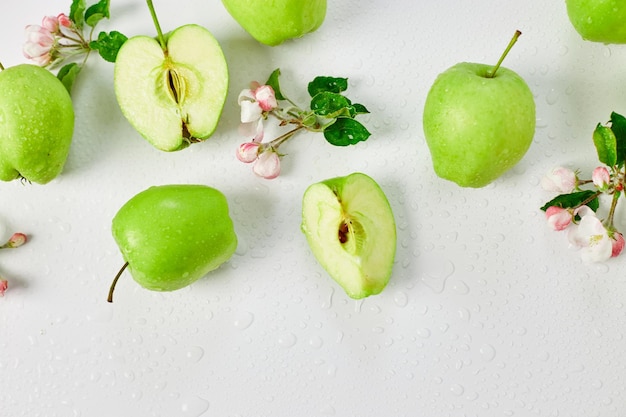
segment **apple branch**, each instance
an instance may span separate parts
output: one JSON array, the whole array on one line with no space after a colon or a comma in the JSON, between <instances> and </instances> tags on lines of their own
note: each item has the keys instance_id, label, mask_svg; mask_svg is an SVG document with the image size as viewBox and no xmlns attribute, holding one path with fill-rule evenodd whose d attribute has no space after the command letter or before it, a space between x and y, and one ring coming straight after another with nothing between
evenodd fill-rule
<instances>
[{"instance_id":1,"label":"apple branch","mask_svg":"<svg viewBox=\"0 0 626 417\"><path fill-rule=\"evenodd\" d=\"M487 74L487 78L491 78L495 77L495 74L501 65L503 61L508 54L509 52L517 41L519 37L522 33L518 30L517 29L511 40L497 63Z\"/></svg>"}]
</instances>

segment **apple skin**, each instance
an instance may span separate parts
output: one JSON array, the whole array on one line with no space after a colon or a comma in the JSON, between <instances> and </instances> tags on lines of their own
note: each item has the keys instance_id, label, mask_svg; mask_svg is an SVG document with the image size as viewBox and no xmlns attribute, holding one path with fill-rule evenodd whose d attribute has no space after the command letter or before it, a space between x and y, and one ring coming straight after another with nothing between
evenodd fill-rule
<instances>
[{"instance_id":1,"label":"apple skin","mask_svg":"<svg viewBox=\"0 0 626 417\"><path fill-rule=\"evenodd\" d=\"M225 196L218 190L204 185L184 184L175 184L150 187L136 195L123 205L112 220L112 230L113 236L121 251L134 280L146 289L157 291L173 291L189 285L227 261L233 254L237 246L237 239Z\"/></svg>"},{"instance_id":2,"label":"apple skin","mask_svg":"<svg viewBox=\"0 0 626 417\"><path fill-rule=\"evenodd\" d=\"M581 35L584 40L609 44L622 44L626 43L626 3L622 0L566 0L567 13L571 23L577 32Z\"/></svg>"},{"instance_id":3,"label":"apple skin","mask_svg":"<svg viewBox=\"0 0 626 417\"><path fill-rule=\"evenodd\" d=\"M357 172L346 176L333 178L313 184L307 188L303 196L301 229L315 258L326 271L344 290L348 296L354 299L360 299L381 293L391 277L395 258L397 236L395 221L391 207L382 189L373 179L365 174Z\"/></svg>"},{"instance_id":4,"label":"apple skin","mask_svg":"<svg viewBox=\"0 0 626 417\"><path fill-rule=\"evenodd\" d=\"M235 20L254 38L259 42L271 46L276 46L289 39L297 38L316 30L321 26L326 16L327 0L221 0L226 9Z\"/></svg>"},{"instance_id":5,"label":"apple skin","mask_svg":"<svg viewBox=\"0 0 626 417\"><path fill-rule=\"evenodd\" d=\"M114 84L117 101L124 116L143 137L157 149L169 152L184 149L192 143L203 141L213 134L219 122L228 91L229 76L226 60L219 43L206 28L192 23L180 27L165 35L166 54L157 39L141 35L132 37L123 44L117 55L114 71ZM171 84L168 80L168 72L176 73L181 87L176 94L172 93Z\"/></svg>"},{"instance_id":6,"label":"apple skin","mask_svg":"<svg viewBox=\"0 0 626 417\"><path fill-rule=\"evenodd\" d=\"M62 172L68 156L74 129L74 112L70 95L64 85L47 69L31 64L21 64L2 70L0 74L0 138L0 180L9 181L20 178L36 183L45 184L57 177Z\"/></svg>"},{"instance_id":7,"label":"apple skin","mask_svg":"<svg viewBox=\"0 0 626 417\"><path fill-rule=\"evenodd\" d=\"M435 172L440 177L454 182L463 187L481 188L492 182L519 162L531 145L535 131L535 103L531 90L523 79L510 69L500 67L493 78L488 78L487 73L494 67L482 64L464 62L452 66L437 77L426 98L423 115L423 127L426 141L430 151Z\"/></svg>"}]
</instances>

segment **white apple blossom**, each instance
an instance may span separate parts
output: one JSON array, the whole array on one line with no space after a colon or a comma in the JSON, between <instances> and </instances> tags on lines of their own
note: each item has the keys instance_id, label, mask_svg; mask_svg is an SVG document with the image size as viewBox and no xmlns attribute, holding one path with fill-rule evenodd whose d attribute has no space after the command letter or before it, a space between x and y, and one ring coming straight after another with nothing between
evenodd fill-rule
<instances>
[{"instance_id":1,"label":"white apple blossom","mask_svg":"<svg viewBox=\"0 0 626 417\"><path fill-rule=\"evenodd\" d=\"M613 243L605 227L602 222L590 208L585 206L577 212L581 217L579 222L569 229L568 238L571 244L579 248L581 252L581 257L584 263L602 262L607 260L612 256L613 250Z\"/></svg>"},{"instance_id":2,"label":"white apple blossom","mask_svg":"<svg viewBox=\"0 0 626 417\"><path fill-rule=\"evenodd\" d=\"M252 141L254 142L247 142L240 145L237 150L236 156L241 162L248 163L254 162L258 157L259 153L260 143Z\"/></svg>"},{"instance_id":3,"label":"white apple blossom","mask_svg":"<svg viewBox=\"0 0 626 417\"><path fill-rule=\"evenodd\" d=\"M557 231L564 230L571 224L572 220L572 214L569 210L556 206L551 206L547 208L545 213L548 224L551 228Z\"/></svg>"},{"instance_id":4,"label":"white apple blossom","mask_svg":"<svg viewBox=\"0 0 626 417\"><path fill-rule=\"evenodd\" d=\"M544 190L548 191L564 193L570 193L575 189L577 181L576 173L570 169L562 167L555 167L541 179L541 185Z\"/></svg>"},{"instance_id":5,"label":"white apple blossom","mask_svg":"<svg viewBox=\"0 0 626 417\"><path fill-rule=\"evenodd\" d=\"M279 156L277 152L271 148L267 148L264 152L260 153L253 167L253 172L257 175L266 179L273 179L277 177L280 173L280 160Z\"/></svg>"}]
</instances>

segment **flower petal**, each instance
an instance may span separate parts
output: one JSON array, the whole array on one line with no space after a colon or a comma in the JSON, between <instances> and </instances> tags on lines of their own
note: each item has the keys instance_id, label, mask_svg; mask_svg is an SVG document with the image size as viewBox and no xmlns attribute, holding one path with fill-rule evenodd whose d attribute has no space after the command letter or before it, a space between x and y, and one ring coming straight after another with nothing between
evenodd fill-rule
<instances>
[{"instance_id":1,"label":"flower petal","mask_svg":"<svg viewBox=\"0 0 626 417\"><path fill-rule=\"evenodd\" d=\"M266 179L273 179L277 177L280 173L280 159L277 153L273 149L269 149L260 154L256 162L253 167L253 172L257 175Z\"/></svg>"}]
</instances>

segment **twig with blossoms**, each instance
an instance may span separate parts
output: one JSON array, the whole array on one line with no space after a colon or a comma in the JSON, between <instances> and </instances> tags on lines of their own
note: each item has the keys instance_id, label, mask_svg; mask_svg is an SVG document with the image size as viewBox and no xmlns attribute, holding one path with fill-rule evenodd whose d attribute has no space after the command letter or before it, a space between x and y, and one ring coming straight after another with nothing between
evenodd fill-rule
<instances>
[{"instance_id":1,"label":"twig with blossoms","mask_svg":"<svg viewBox=\"0 0 626 417\"><path fill-rule=\"evenodd\" d=\"M21 246L27 242L27 236L22 233L14 233L9 239L8 241L1 245L0 244L0 249L11 249L16 248ZM5 292L8 288L8 281L0 276L0 297L3 297Z\"/></svg>"},{"instance_id":2,"label":"twig with blossoms","mask_svg":"<svg viewBox=\"0 0 626 417\"><path fill-rule=\"evenodd\" d=\"M114 62L120 47L127 40L126 36L117 31L105 32L100 32L97 39L92 39L97 24L104 18L109 18L109 10L110 0L101 0L87 8L85 0L73 0L70 9L70 14L61 13L56 16L44 16L41 25L28 25L25 29L26 40L23 46L23 55L34 64L51 69L59 67L68 60L74 60L83 55L81 63L72 62L65 65L59 69L57 76L70 92L76 77L84 65L92 50L97 50L102 58L109 62ZM88 36L83 35L87 25L89 27Z\"/></svg>"},{"instance_id":3,"label":"twig with blossoms","mask_svg":"<svg viewBox=\"0 0 626 417\"><path fill-rule=\"evenodd\" d=\"M571 244L581 250L581 257L585 263L602 262L619 255L623 251L625 244L624 236L615 227L614 218L618 202L623 193L626 182L626 118L614 112L606 125L598 124L592 135L600 163L604 164L593 169L591 179L580 179L579 173L563 167L555 168L542 178L541 185L545 190L562 193L541 207L545 213L548 224L552 229L559 231L568 230L568 239ZM601 219L596 215L600 205L599 196L604 195L611 196L611 202L606 219ZM592 186L592 189L583 189L582 186Z\"/></svg>"},{"instance_id":4,"label":"twig with blossoms","mask_svg":"<svg viewBox=\"0 0 626 417\"><path fill-rule=\"evenodd\" d=\"M347 78L319 76L309 83L307 89L311 99L309 110L302 109L282 93L279 82L280 70L275 69L265 84L254 82L239 94L238 103L241 108L241 123L238 132L250 140L238 146L236 157L244 163L253 163L253 173L267 179L275 179L280 173L280 158L284 155L279 152L279 147L300 131L321 132L329 143L336 146L352 145L368 139L371 133L359 122L354 119L357 115L370 113L364 105L355 103L342 94L348 87ZM264 142L264 122L271 116L276 118L280 126L291 126L292 129L268 142Z\"/></svg>"}]
</instances>

